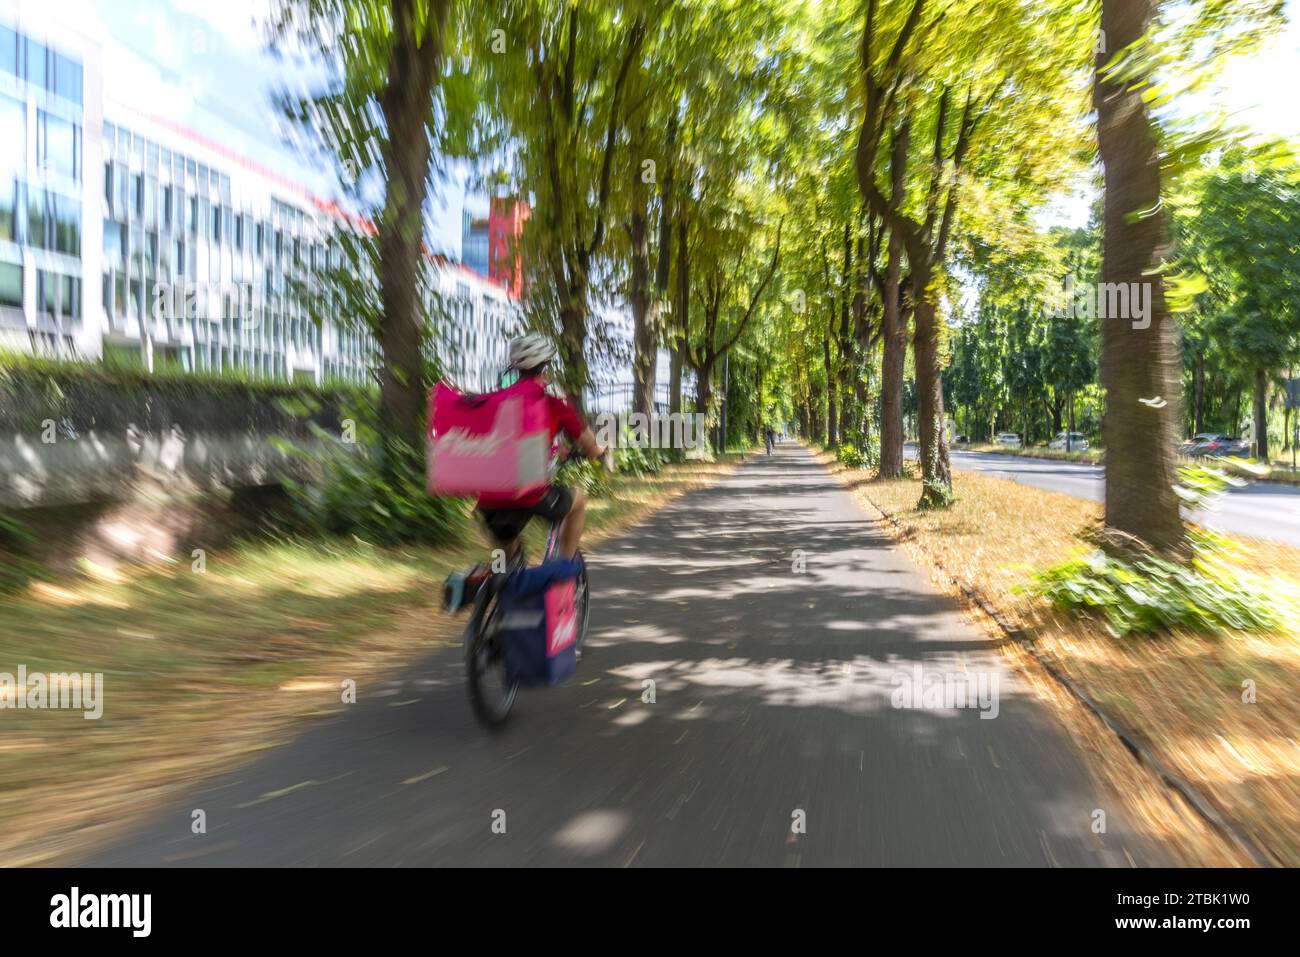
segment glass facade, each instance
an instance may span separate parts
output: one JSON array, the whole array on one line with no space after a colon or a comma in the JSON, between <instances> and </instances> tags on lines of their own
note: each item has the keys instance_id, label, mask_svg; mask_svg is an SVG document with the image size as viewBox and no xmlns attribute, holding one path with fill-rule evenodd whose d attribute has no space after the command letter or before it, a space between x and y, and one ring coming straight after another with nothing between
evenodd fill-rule
<instances>
[{"instance_id":1,"label":"glass facade","mask_svg":"<svg viewBox=\"0 0 1300 957\"><path fill-rule=\"evenodd\" d=\"M0 23L0 326L6 346L26 344L32 351L61 357L75 354L75 340L84 320L82 294L83 152L83 66L78 60Z\"/></svg>"},{"instance_id":2,"label":"glass facade","mask_svg":"<svg viewBox=\"0 0 1300 957\"><path fill-rule=\"evenodd\" d=\"M173 359L180 368L211 373L239 373L255 378L341 380L360 383L370 379L371 342L365 333L314 323L304 295L336 254L315 214L276 197L267 202L259 190L242 190L240 182L186 152L146 138L125 127L106 122L103 130L105 215L102 255L102 303L111 334L148 339L155 353Z\"/></svg>"},{"instance_id":3,"label":"glass facade","mask_svg":"<svg viewBox=\"0 0 1300 957\"><path fill-rule=\"evenodd\" d=\"M462 237L462 250L461 257L465 266L483 276L489 276L489 223L487 219L474 219L468 212L463 214Z\"/></svg>"},{"instance_id":4,"label":"glass facade","mask_svg":"<svg viewBox=\"0 0 1300 957\"><path fill-rule=\"evenodd\" d=\"M305 298L321 272L341 265L341 253L330 241L335 223L325 208L274 178L188 135L151 121L121 122L112 114L88 129L82 109L88 97L99 104L98 72L92 69L90 93L81 61L59 49L56 36L47 45L0 22L0 345L73 358L77 341L94 354L137 357L144 366L284 380L372 382L377 350L369 331L327 318L338 314L332 302L321 303L326 320L318 325ZM447 370L465 389L489 388L505 359L506 337L516 323L517 303L496 285L453 264L434 262L425 306ZM485 231L473 252L486 273L487 239Z\"/></svg>"}]
</instances>

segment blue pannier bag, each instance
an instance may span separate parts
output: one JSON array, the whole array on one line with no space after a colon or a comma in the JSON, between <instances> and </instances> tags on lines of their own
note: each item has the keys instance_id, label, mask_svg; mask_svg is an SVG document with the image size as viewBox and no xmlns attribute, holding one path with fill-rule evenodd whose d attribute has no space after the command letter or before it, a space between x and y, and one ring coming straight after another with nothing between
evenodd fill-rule
<instances>
[{"instance_id":1,"label":"blue pannier bag","mask_svg":"<svg viewBox=\"0 0 1300 957\"><path fill-rule=\"evenodd\" d=\"M501 640L508 678L524 685L553 685L572 674L577 666L575 652L577 619L575 605L576 580L583 567L578 560L554 559L535 567L519 569L508 576L499 594L501 616L499 636Z\"/></svg>"}]
</instances>

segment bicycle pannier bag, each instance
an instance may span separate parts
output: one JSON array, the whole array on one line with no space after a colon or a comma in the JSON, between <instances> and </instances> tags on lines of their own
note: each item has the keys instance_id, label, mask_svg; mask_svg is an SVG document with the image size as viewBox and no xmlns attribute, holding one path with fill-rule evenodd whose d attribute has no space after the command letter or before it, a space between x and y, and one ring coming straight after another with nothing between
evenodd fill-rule
<instances>
[{"instance_id":1,"label":"bicycle pannier bag","mask_svg":"<svg viewBox=\"0 0 1300 957\"><path fill-rule=\"evenodd\" d=\"M520 569L510 575L500 595L500 633L508 677L525 685L553 685L572 674L576 667L575 645L577 636L576 580L582 566L577 560L555 559L533 568Z\"/></svg>"}]
</instances>

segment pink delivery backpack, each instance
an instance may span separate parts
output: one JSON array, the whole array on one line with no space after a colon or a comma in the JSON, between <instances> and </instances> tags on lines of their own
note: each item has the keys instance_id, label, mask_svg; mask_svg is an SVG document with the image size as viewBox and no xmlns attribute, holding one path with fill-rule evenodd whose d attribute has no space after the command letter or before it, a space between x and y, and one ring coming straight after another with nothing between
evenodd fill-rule
<instances>
[{"instance_id":1,"label":"pink delivery backpack","mask_svg":"<svg viewBox=\"0 0 1300 957\"><path fill-rule=\"evenodd\" d=\"M440 381L430 392L428 414L427 485L428 494L442 496L471 496L485 493L521 496L547 487L552 441L549 412L545 400L529 396L515 386L485 395L466 395Z\"/></svg>"}]
</instances>

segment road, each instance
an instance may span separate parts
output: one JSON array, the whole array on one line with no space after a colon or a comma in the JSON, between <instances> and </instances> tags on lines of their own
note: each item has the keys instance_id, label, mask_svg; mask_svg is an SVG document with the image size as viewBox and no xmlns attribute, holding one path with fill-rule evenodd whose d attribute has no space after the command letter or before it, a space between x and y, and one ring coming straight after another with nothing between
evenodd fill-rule
<instances>
[{"instance_id":1,"label":"road","mask_svg":"<svg viewBox=\"0 0 1300 957\"><path fill-rule=\"evenodd\" d=\"M359 689L358 703L309 727L292 742L188 795L83 863L98 865L713 865L736 866L942 865L1118 866L1171 864L1164 850L1128 828L1121 799L1097 787L1067 732L988 642L864 514L848 492L805 450L787 442L772 457L756 456L710 488L694 491L591 554L592 632L577 676L555 689L523 693L510 724L496 735L479 728L471 717L456 649L430 653L393 685ZM920 668L925 679L971 676L998 694L975 708L893 707L892 696ZM1092 834L1093 810L1107 810L1107 833ZM195 808L206 812L206 834L190 833Z\"/></svg>"},{"instance_id":2,"label":"road","mask_svg":"<svg viewBox=\"0 0 1300 957\"><path fill-rule=\"evenodd\" d=\"M1255 482L1243 488L1230 490L1211 511L1194 516L1185 512L1188 518L1217 531L1282 542L1300 548L1300 487L1268 482ZM1084 463L988 453L952 450L950 454L953 468L975 471L1037 487L1097 501L1104 501L1104 467ZM908 457L915 457L915 447L908 447Z\"/></svg>"}]
</instances>

